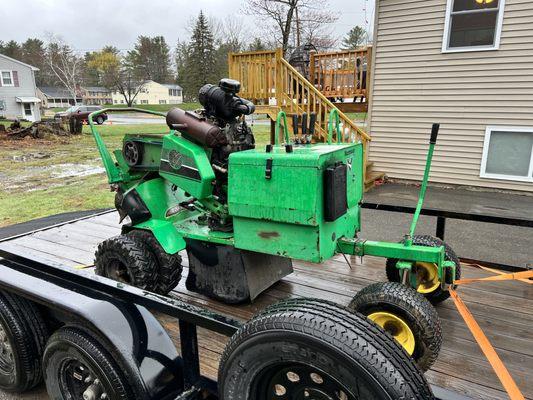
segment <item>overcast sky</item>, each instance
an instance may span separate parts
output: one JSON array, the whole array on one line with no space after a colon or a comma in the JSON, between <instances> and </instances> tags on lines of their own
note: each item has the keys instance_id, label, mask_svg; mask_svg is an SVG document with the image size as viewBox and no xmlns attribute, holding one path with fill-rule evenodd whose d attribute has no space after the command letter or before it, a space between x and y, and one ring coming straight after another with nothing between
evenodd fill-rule
<instances>
[{"instance_id":1,"label":"overcast sky","mask_svg":"<svg viewBox=\"0 0 533 400\"><path fill-rule=\"evenodd\" d=\"M240 18L248 26L252 36L261 36L261 32L253 30L253 17L240 14L242 0L78 0L0 0L0 40L7 41L13 39L20 42L30 37L36 37L44 40L46 31L60 35L75 48L81 51L96 50L107 44L113 45L121 49L131 48L137 36L142 34L150 36L163 35L169 45L173 48L177 40L188 40L187 23L202 10L208 15L220 18L232 14ZM339 19L334 26L334 32L340 38L355 25L365 25L365 15L364 8L367 3L367 19L370 24L373 17L373 0L329 0L330 9L338 14Z\"/></svg>"}]
</instances>

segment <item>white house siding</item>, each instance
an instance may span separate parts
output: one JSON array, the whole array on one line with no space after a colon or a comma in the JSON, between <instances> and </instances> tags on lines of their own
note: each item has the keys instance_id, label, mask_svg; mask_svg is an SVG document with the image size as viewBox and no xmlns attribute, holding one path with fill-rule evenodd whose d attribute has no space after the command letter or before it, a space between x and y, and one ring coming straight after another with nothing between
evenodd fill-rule
<instances>
[{"instance_id":1,"label":"white house siding","mask_svg":"<svg viewBox=\"0 0 533 400\"><path fill-rule=\"evenodd\" d=\"M377 0L372 103L370 117L370 128L372 139L369 156L377 170L386 172L389 177L418 180L422 178L431 124L439 121L441 128L431 175L432 182L517 190L533 192L533 184L529 183L479 178L485 130L488 125L518 126L533 127L533 2L526 0L506 0L500 46L500 50L457 53L441 53L447 0Z\"/></svg>"},{"instance_id":2,"label":"white house siding","mask_svg":"<svg viewBox=\"0 0 533 400\"><path fill-rule=\"evenodd\" d=\"M34 72L31 67L0 55L0 71L17 71L18 79L18 86L2 86L0 81L0 100L4 101L6 105L6 109L4 111L0 111L0 115L10 119L13 118L24 118L23 111L21 103L16 103L16 97L37 97ZM40 115L39 104L32 104L33 110L33 115L35 120L40 120Z\"/></svg>"}]
</instances>

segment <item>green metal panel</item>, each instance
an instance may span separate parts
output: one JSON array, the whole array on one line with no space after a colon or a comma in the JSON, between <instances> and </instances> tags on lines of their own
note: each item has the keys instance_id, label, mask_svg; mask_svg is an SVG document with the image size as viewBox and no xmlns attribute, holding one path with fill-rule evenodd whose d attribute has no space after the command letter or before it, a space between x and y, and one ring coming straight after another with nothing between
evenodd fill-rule
<instances>
[{"instance_id":1,"label":"green metal panel","mask_svg":"<svg viewBox=\"0 0 533 400\"><path fill-rule=\"evenodd\" d=\"M327 145L321 144L308 146L295 146L292 152L286 152L285 148L277 146L269 153L264 150L252 150L234 153L230 157L228 199L229 211L234 223L235 246L238 248L316 262L320 262L332 256L336 250L337 238L344 236L353 237L360 227L359 203L362 197L362 144L349 144ZM348 212L333 222L326 222L324 216L324 195L323 178L325 169L337 162L347 163L347 192ZM272 169L271 178L267 179L265 172L268 160L272 160Z\"/></svg>"},{"instance_id":2,"label":"green metal panel","mask_svg":"<svg viewBox=\"0 0 533 400\"><path fill-rule=\"evenodd\" d=\"M215 178L215 175L210 163L210 155L206 149L188 140L181 137L174 133L164 136L161 156L160 175L190 194L197 199L201 200L206 198L212 194L212 184Z\"/></svg>"}]
</instances>

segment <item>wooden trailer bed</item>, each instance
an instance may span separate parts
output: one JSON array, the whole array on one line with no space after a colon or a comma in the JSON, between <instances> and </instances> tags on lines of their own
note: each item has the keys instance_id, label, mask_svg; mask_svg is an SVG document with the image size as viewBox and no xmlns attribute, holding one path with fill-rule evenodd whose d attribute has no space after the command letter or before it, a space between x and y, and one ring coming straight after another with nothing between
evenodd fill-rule
<instances>
[{"instance_id":1,"label":"wooden trailer bed","mask_svg":"<svg viewBox=\"0 0 533 400\"><path fill-rule=\"evenodd\" d=\"M501 282L476 284L462 288L458 291L491 341L528 400L533 400L533 300L533 286L520 282ZM355 292L373 282L385 280L384 260L376 258L352 259L352 270L341 255L323 264L317 265L301 262L294 262L295 272L269 289L252 304L237 306L227 306L186 290L183 280L172 295L242 320L246 319L267 305L284 298L300 296L328 299L346 305ZM476 399L491 400L508 398L496 377L452 303L449 299L437 308L443 324L444 342L439 359L434 366L426 375L430 383L460 395ZM98 242L120 233L117 213L109 212L26 235L0 243L1 248L15 252L22 252L28 256L34 255L78 268L92 265L94 252ZM216 379L219 359L227 338L201 329L199 333L202 372ZM468 278L487 276L491 274L472 265L463 264L463 276ZM173 338L177 338L177 325L171 317L160 316L161 321ZM184 253L184 277L187 273L187 259Z\"/></svg>"}]
</instances>

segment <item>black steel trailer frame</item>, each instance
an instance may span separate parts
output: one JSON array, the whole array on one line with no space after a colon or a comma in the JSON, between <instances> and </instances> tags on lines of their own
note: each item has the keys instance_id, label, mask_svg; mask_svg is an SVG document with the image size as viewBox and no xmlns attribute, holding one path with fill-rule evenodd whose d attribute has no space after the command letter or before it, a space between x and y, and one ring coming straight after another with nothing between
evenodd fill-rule
<instances>
[{"instance_id":1,"label":"black steel trailer frame","mask_svg":"<svg viewBox=\"0 0 533 400\"><path fill-rule=\"evenodd\" d=\"M202 393L205 399L218 399L216 382L200 374L200 358L197 331L199 327L227 336L232 336L243 323L232 318L192 305L180 300L147 292L137 288L112 281L82 270L75 270L61 264L13 253L0 248L0 291L6 291L24 297L45 307L61 308L61 302L69 302L68 292L88 298L111 303L116 306L117 302L143 308L152 312L156 312L178 319L181 350L181 356L177 362L183 372L183 391L179 394L165 396L164 399L183 400L198 399ZM436 400L472 400L455 392L433 385L432 387ZM52 289L46 298L35 289L35 281L41 289L46 291L47 285ZM85 314L84 309L77 309L80 318L94 319L94 315ZM0 243L29 234L29 232L0 240ZM55 227L91 217L84 217L54 225ZM146 393L142 397L148 400L163 399L163 397L152 397ZM168 365L164 367L171 370L177 365ZM55 295L53 287L62 293ZM51 228L47 227L35 231ZM28 281L25 286L24 280ZM120 345L116 347L120 350Z\"/></svg>"}]
</instances>

